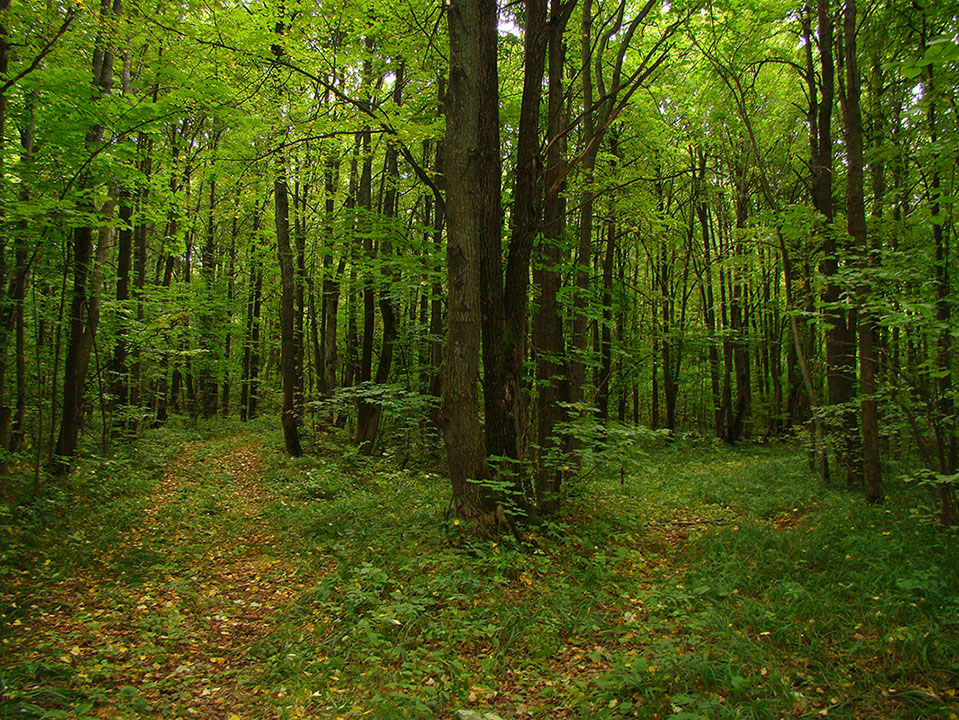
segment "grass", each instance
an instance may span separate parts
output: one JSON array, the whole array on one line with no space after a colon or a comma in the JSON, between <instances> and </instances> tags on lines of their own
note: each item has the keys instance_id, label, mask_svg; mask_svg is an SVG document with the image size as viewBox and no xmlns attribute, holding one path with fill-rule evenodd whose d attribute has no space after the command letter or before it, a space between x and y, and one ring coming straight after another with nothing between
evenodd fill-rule
<instances>
[{"instance_id":1,"label":"grass","mask_svg":"<svg viewBox=\"0 0 959 720\"><path fill-rule=\"evenodd\" d=\"M913 718L959 717L959 552L955 541L909 510L919 504L911 489L890 482L888 503L874 508L809 476L800 450L783 444L736 449L689 441L668 445L650 440L625 477L614 467L573 485L563 515L530 528L536 549L465 538L445 516L448 487L436 464L398 468L391 458L362 459L335 435L324 436L305 458L287 459L274 426L212 425L202 437L173 430L154 431L125 456L83 462L63 485L45 485L40 496L14 506L3 527L0 651L0 717L451 718L460 709L510 718Z\"/></svg>"}]
</instances>

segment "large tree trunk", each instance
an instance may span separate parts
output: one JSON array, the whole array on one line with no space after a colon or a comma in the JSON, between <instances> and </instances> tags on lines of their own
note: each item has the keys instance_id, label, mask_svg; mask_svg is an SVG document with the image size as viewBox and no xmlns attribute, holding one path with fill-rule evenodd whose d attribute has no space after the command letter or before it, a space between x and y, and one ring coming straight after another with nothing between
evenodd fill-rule
<instances>
[{"instance_id":1,"label":"large tree trunk","mask_svg":"<svg viewBox=\"0 0 959 720\"><path fill-rule=\"evenodd\" d=\"M440 422L443 431L456 516L482 523L494 500L479 482L485 475L485 457L478 405L478 391L481 324L480 275L480 243L492 233L499 237L500 207L500 180L497 61L497 0L451 0L447 11L450 41L450 81L445 103L447 130L445 145L448 284L449 288L448 333L443 372L443 395Z\"/></svg>"},{"instance_id":2,"label":"large tree trunk","mask_svg":"<svg viewBox=\"0 0 959 720\"><path fill-rule=\"evenodd\" d=\"M583 139L586 149L581 161L583 178L578 229L578 241L575 259L573 306L571 326L569 372L569 401L574 406L583 402L585 395L588 337L588 319L587 308L590 285L594 204L593 184L596 158L599 150L599 143L593 141L596 134L594 112L586 112L583 119ZM593 105L592 64L592 0L585 0L582 13L581 28L581 73L583 106L590 109ZM572 440L570 449L575 449L579 444Z\"/></svg>"},{"instance_id":3,"label":"large tree trunk","mask_svg":"<svg viewBox=\"0 0 959 720\"><path fill-rule=\"evenodd\" d=\"M520 468L515 463L522 455L526 421L523 367L526 354L526 332L530 262L534 237L540 226L542 207L542 185L539 152L539 113L547 45L546 22L546 0L530 0L526 5L524 64L524 81L518 131L512 227L504 282L500 228L492 226L503 218L499 202L492 209L497 216L488 218L482 231L481 256L482 346L484 377L485 439L488 454L499 458L505 472L518 479L516 490L518 497L522 491ZM501 173L498 157L495 172Z\"/></svg>"}]
</instances>

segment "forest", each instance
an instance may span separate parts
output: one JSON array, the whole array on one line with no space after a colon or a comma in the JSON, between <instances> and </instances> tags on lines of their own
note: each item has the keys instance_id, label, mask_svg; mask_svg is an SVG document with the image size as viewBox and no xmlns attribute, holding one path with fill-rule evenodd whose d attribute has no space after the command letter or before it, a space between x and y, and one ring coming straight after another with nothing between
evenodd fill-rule
<instances>
[{"instance_id":1,"label":"forest","mask_svg":"<svg viewBox=\"0 0 959 720\"><path fill-rule=\"evenodd\" d=\"M953 0L92 0L0 0L0 718L556 718L959 717L959 451L955 203L959 194L959 5Z\"/></svg>"}]
</instances>

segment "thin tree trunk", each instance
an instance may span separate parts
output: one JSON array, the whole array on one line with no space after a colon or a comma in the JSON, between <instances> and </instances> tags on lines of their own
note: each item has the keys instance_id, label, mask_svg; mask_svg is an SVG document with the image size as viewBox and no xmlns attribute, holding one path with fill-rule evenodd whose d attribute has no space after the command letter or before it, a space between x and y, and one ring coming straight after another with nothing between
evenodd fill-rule
<instances>
[{"instance_id":1,"label":"thin tree trunk","mask_svg":"<svg viewBox=\"0 0 959 720\"><path fill-rule=\"evenodd\" d=\"M306 305L306 227L305 216L309 186L297 180L294 186L293 199L294 220L293 227L293 247L295 258L295 294L294 311L295 315L294 330L295 363L297 384L294 396L295 409L298 416L302 417L305 409L306 357L306 340L305 327Z\"/></svg>"},{"instance_id":2,"label":"thin tree trunk","mask_svg":"<svg viewBox=\"0 0 959 720\"><path fill-rule=\"evenodd\" d=\"M536 359L536 374L538 387L537 426L537 442L540 454L535 487L537 503L543 512L554 513L559 509L563 472L559 457L550 457L569 443L561 442L556 428L567 417L563 405L569 398L568 373L565 358L565 342L559 297L561 282L562 240L565 233L566 205L562 186L555 192L547 192L544 199L541 241L536 249L540 260L533 267L533 280L539 291L538 309L533 319L533 343ZM547 189L561 184L561 177L564 169L566 144L561 134L566 123L562 78L565 62L565 46L563 40L567 18L562 15L557 3L553 1L548 29L548 84L547 149L544 179Z\"/></svg>"},{"instance_id":3,"label":"thin tree trunk","mask_svg":"<svg viewBox=\"0 0 959 720\"><path fill-rule=\"evenodd\" d=\"M949 244L941 217L941 185L940 158L937 152L933 159L929 196L935 257L934 275L936 318L939 327L934 354L938 377L935 381L937 418L933 423L936 440L936 453L940 474L948 476L955 475L959 466L959 436L953 387L951 284L950 272ZM938 138L936 91L933 65L928 65L923 85L924 97L928 97L927 119L931 146L936 148ZM943 484L939 487L940 521L946 527L959 526L959 506L954 485Z\"/></svg>"},{"instance_id":4,"label":"thin tree trunk","mask_svg":"<svg viewBox=\"0 0 959 720\"><path fill-rule=\"evenodd\" d=\"M823 217L823 243L824 257L819 269L827 283L824 295L824 321L826 325L826 374L828 403L831 407L829 428L834 440L835 455L839 465L845 469L847 486L858 487L859 477L854 454L855 409L851 406L855 397L855 320L853 308L843 308L841 301L841 290L838 280L839 266L837 252L836 233L832 231L834 215L832 184L833 147L831 129L831 115L835 92L835 69L833 55L833 23L829 0L819 0L818 13L822 97L818 107L818 151L814 166L813 191L814 207Z\"/></svg>"},{"instance_id":5,"label":"thin tree trunk","mask_svg":"<svg viewBox=\"0 0 959 720\"><path fill-rule=\"evenodd\" d=\"M99 317L95 297L91 292L91 281L94 274L94 239L96 232L92 217L97 214L92 201L86 198L78 201L78 210L88 218L87 224L74 229L71 235L71 247L73 283L70 313L70 333L64 367L63 400L60 427L51 470L55 475L63 475L70 469L77 447L83 415L83 392L90 355ZM113 52L105 49L105 38L97 36L93 56L93 77L100 96L109 95L112 88ZM103 126L95 125L86 134L86 145L91 150L103 140ZM100 15L105 20L115 10L119 13L119 2L113 7L111 0L101 0ZM78 187L88 194L93 190L93 180L87 171L79 180Z\"/></svg>"},{"instance_id":6,"label":"thin tree trunk","mask_svg":"<svg viewBox=\"0 0 959 720\"><path fill-rule=\"evenodd\" d=\"M300 420L295 407L295 393L298 382L296 376L295 329L295 275L293 254L290 239L288 187L285 168L281 165L274 183L275 217L279 265L281 277L280 328L281 336L281 374L282 394L281 423L283 428L286 451L290 456L297 457L303 455L299 432Z\"/></svg>"},{"instance_id":7,"label":"thin tree trunk","mask_svg":"<svg viewBox=\"0 0 959 720\"><path fill-rule=\"evenodd\" d=\"M236 246L238 231L238 217L234 215L231 234L228 261L225 316L225 335L223 355L221 361L221 367L220 410L223 417L228 417L230 413L231 385L231 360L233 304L235 292Z\"/></svg>"},{"instance_id":8,"label":"thin tree trunk","mask_svg":"<svg viewBox=\"0 0 959 720\"><path fill-rule=\"evenodd\" d=\"M723 434L722 401L720 391L718 341L716 335L716 324L713 285L713 276L711 246L709 224L709 210L703 186L705 181L706 163L706 153L699 150L698 157L698 186L699 196L696 209L702 235L704 265L701 281L701 291L704 307L704 316L709 340L708 356L713 417L713 431L716 437L721 438Z\"/></svg>"},{"instance_id":9,"label":"thin tree trunk","mask_svg":"<svg viewBox=\"0 0 959 720\"><path fill-rule=\"evenodd\" d=\"M612 337L611 333L612 311L612 290L613 262L615 254L616 234L615 222L611 219L606 222L606 240L602 268L603 293L602 298L602 322L600 330L600 371L597 387L597 416L604 421L609 420L609 409L610 387L612 371ZM662 346L664 350L664 358L668 356L668 344L664 341ZM668 369L666 373L668 383Z\"/></svg>"},{"instance_id":10,"label":"thin tree trunk","mask_svg":"<svg viewBox=\"0 0 959 720\"><path fill-rule=\"evenodd\" d=\"M863 130L860 106L860 86L856 42L856 21L857 9L855 0L846 0L844 10L845 96L843 104L846 130L845 141L847 164L847 230L853 241L857 264L861 270L866 270L870 264L865 213L864 189ZM865 280L861 279L857 284L858 314L857 336L859 356L859 394L862 440L862 476L866 497L871 502L880 502L883 498L879 451L878 413L876 372L878 363L874 345L874 328L872 315L867 308L869 288Z\"/></svg>"},{"instance_id":11,"label":"thin tree trunk","mask_svg":"<svg viewBox=\"0 0 959 720\"><path fill-rule=\"evenodd\" d=\"M203 290L207 304L199 313L200 339L201 348L206 352L197 358L195 376L200 404L200 414L205 418L211 418L217 413L218 397L217 381L214 369L216 364L217 350L216 346L221 340L216 328L219 311L217 300L216 275L217 261L216 254L215 213L217 197L216 175L210 174L206 232L200 252L201 267L199 273L203 281Z\"/></svg>"},{"instance_id":12,"label":"thin tree trunk","mask_svg":"<svg viewBox=\"0 0 959 720\"><path fill-rule=\"evenodd\" d=\"M128 342L126 330L126 305L130 297L130 280L133 240L133 228L131 222L133 211L130 190L122 189L119 195L119 214L120 225L117 235L117 265L116 298L118 309L117 313L116 342L109 375L110 381L111 405L113 409L113 430L118 430L125 425L120 414L125 410L129 403L127 358L128 354Z\"/></svg>"},{"instance_id":13,"label":"thin tree trunk","mask_svg":"<svg viewBox=\"0 0 959 720\"><path fill-rule=\"evenodd\" d=\"M393 352L398 332L398 321L391 294L391 288L395 280L389 261L393 251L389 236L398 214L398 192L397 185L399 181L398 150L393 144L387 148L384 164L384 190L381 204L382 214L389 227L388 233L381 242L379 255L387 261L381 271L382 279L379 295L379 305L383 328L381 350L374 383L380 386L388 382L393 358ZM357 423L357 442L361 455L373 455L382 417L382 403L367 399L360 400ZM395 106L400 107L402 103L402 90L404 79L404 66L401 61L396 72L392 99Z\"/></svg>"},{"instance_id":14,"label":"thin tree trunk","mask_svg":"<svg viewBox=\"0 0 959 720\"><path fill-rule=\"evenodd\" d=\"M241 366L240 413L241 422L250 419L249 412L250 383L251 367L253 317L254 301L256 289L257 269L257 249L256 244L259 221L259 213L255 212L253 218L253 232L249 255L250 268L247 295L245 330Z\"/></svg>"}]
</instances>

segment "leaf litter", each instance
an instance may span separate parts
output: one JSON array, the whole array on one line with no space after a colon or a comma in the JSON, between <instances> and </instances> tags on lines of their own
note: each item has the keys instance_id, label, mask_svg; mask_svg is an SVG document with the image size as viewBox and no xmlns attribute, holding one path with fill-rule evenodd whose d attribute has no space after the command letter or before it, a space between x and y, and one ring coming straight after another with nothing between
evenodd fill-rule
<instances>
[{"instance_id":1,"label":"leaf litter","mask_svg":"<svg viewBox=\"0 0 959 720\"><path fill-rule=\"evenodd\" d=\"M7 650L12 646L25 664L55 657L56 665L36 674L36 682L19 689L20 694L38 693L53 682L63 687L63 696L94 698L97 718L170 717L218 718L258 716L261 691L245 682L252 660L247 652L252 644L272 631L276 616L304 587L270 527L262 517L268 494L260 481L259 448L242 437L231 441L193 442L184 446L145 503L142 522L95 562L64 579L42 581L32 597L24 598L5 591L5 601L31 605L12 635L4 639ZM205 514L203 505L211 495L216 501L216 514Z\"/></svg>"}]
</instances>

